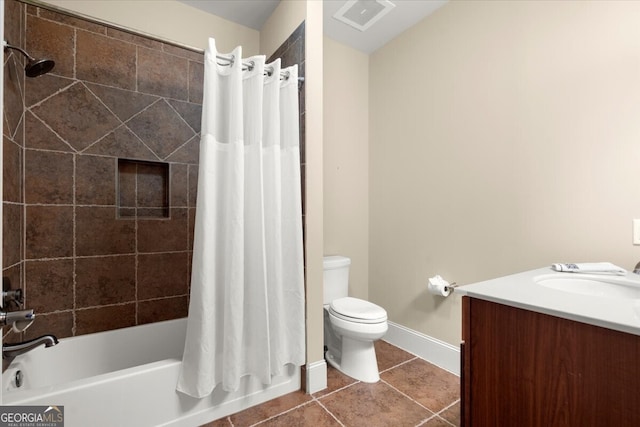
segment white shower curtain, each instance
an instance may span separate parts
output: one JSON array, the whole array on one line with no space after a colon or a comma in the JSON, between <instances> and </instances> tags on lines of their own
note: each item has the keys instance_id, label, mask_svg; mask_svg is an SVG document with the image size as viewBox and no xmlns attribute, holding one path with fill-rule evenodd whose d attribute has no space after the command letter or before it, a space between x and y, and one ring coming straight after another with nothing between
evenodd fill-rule
<instances>
[{"instance_id":1,"label":"white shower curtain","mask_svg":"<svg viewBox=\"0 0 640 427\"><path fill-rule=\"evenodd\" d=\"M304 361L304 299L301 194L297 78L297 66L285 68L290 78L280 81L280 59L272 63L273 74L265 76L265 56L256 56L243 60L254 64L252 70L243 71L241 47L231 52L235 59L231 65L219 65L214 38L209 40L205 61L202 129L191 283L191 293L185 347L177 390L194 397L208 396L219 383L225 391L237 391L242 376L251 375L268 385L272 377L281 374L286 364L302 365Z\"/></svg>"}]
</instances>

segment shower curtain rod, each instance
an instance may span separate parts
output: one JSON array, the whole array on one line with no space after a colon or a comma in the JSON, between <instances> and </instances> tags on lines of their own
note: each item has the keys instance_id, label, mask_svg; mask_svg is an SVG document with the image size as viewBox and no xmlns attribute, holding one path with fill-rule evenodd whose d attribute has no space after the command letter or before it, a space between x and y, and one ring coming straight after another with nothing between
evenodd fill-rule
<instances>
[{"instance_id":1,"label":"shower curtain rod","mask_svg":"<svg viewBox=\"0 0 640 427\"><path fill-rule=\"evenodd\" d=\"M229 64L219 64L222 65L230 65L234 63L235 59L234 55L228 55L230 56L222 55L217 54L216 57L219 60L229 61ZM253 61L246 62L242 61L243 69L252 70L255 65ZM265 71L270 77L273 73L273 67L265 64ZM280 77L284 79L284 80L288 80L291 74L287 71L280 73ZM298 77L298 82L304 82L304 77Z\"/></svg>"}]
</instances>

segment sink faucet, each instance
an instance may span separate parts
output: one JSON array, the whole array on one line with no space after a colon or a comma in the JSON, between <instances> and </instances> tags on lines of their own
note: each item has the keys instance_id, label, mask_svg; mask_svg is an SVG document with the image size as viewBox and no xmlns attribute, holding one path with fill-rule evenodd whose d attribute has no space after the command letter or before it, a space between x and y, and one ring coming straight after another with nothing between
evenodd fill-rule
<instances>
[{"instance_id":1,"label":"sink faucet","mask_svg":"<svg viewBox=\"0 0 640 427\"><path fill-rule=\"evenodd\" d=\"M2 355L3 359L7 359L16 357L25 353L43 344L47 347L50 347L58 344L58 339L53 335L44 335L37 338L22 342L13 344L3 344L2 349Z\"/></svg>"},{"instance_id":2,"label":"sink faucet","mask_svg":"<svg viewBox=\"0 0 640 427\"><path fill-rule=\"evenodd\" d=\"M638 274L640 274L640 262L638 262L635 267L633 271L633 273Z\"/></svg>"}]
</instances>

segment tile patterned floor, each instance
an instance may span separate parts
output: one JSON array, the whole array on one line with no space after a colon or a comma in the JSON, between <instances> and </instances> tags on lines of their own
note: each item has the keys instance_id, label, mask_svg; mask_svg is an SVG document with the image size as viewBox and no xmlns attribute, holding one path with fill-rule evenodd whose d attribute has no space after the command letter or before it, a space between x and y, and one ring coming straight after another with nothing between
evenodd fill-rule
<instances>
[{"instance_id":1,"label":"tile patterned floor","mask_svg":"<svg viewBox=\"0 0 640 427\"><path fill-rule=\"evenodd\" d=\"M375 384L367 384L352 379L328 366L328 388L312 395L308 395L301 391L292 393L208 424L201 427L285 427L298 426L331 427L335 426L350 427L401 427L408 426L442 427L460 426L459 378L417 357L383 341L376 341L376 350L381 381Z\"/></svg>"}]
</instances>

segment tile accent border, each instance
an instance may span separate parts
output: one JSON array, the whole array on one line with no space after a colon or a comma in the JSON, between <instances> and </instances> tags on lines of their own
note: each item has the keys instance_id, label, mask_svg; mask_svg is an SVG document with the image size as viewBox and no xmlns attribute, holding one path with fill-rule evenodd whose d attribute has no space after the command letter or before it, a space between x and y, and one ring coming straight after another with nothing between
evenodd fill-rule
<instances>
[{"instance_id":1,"label":"tile accent border","mask_svg":"<svg viewBox=\"0 0 640 427\"><path fill-rule=\"evenodd\" d=\"M460 377L460 348L432 337L413 330L392 322L388 321L389 329L383 340L393 345L418 356L424 360Z\"/></svg>"}]
</instances>

